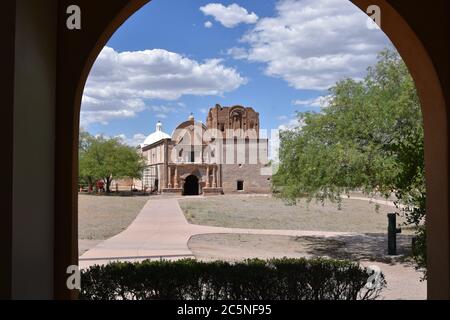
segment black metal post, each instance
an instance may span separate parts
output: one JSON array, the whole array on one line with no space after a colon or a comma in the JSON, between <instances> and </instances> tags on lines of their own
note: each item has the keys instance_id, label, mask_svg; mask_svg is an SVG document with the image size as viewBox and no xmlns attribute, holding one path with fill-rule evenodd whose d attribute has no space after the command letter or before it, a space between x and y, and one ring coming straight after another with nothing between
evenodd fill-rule
<instances>
[{"instance_id":1,"label":"black metal post","mask_svg":"<svg viewBox=\"0 0 450 320\"><path fill-rule=\"evenodd\" d=\"M397 255L397 248L396 243L397 233L401 233L401 228L397 228L396 223L396 213L389 213L388 215L387 213L388 221L388 255Z\"/></svg>"}]
</instances>

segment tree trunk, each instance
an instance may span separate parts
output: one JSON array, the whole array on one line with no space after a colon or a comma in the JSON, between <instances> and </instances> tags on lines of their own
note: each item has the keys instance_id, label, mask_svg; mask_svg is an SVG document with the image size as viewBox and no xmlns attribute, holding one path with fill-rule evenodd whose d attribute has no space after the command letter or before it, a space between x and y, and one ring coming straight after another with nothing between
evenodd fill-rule
<instances>
[{"instance_id":1,"label":"tree trunk","mask_svg":"<svg viewBox=\"0 0 450 320\"><path fill-rule=\"evenodd\" d=\"M106 177L106 192L109 193L110 193L110 187L112 179L108 177L107 179Z\"/></svg>"},{"instance_id":2,"label":"tree trunk","mask_svg":"<svg viewBox=\"0 0 450 320\"><path fill-rule=\"evenodd\" d=\"M88 193L92 193L94 188L94 183L92 178L88 178Z\"/></svg>"}]
</instances>

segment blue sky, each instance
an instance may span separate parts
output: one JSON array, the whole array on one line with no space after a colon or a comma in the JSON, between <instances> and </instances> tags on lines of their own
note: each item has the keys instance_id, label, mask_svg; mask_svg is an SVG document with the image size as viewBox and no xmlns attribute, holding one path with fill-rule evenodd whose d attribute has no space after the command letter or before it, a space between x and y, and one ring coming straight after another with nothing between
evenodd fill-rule
<instances>
[{"instance_id":1,"label":"blue sky","mask_svg":"<svg viewBox=\"0 0 450 320\"><path fill-rule=\"evenodd\" d=\"M81 112L81 126L93 134L104 134L110 136L122 136L129 144L135 144L152 132L158 119L164 123L164 131L169 133L192 112L198 120L206 121L206 111L217 103L225 106L238 104L255 108L260 113L261 127L268 130L288 127L295 124L295 111L320 111L326 104L327 89L340 79L348 77L357 79L363 77L368 66L374 63L378 52L392 45L380 29L367 26L367 16L347 0L284 0L206 1L154 0L134 15L114 34L94 65L86 85Z\"/></svg>"}]
</instances>

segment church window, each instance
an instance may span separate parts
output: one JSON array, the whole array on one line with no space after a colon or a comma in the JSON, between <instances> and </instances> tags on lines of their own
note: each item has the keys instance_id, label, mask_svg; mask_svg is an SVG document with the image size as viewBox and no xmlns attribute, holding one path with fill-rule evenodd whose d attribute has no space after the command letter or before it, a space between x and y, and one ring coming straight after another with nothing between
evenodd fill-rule
<instances>
[{"instance_id":1,"label":"church window","mask_svg":"<svg viewBox=\"0 0 450 320\"><path fill-rule=\"evenodd\" d=\"M237 191L243 191L244 189L244 181L242 180L238 180L237 183Z\"/></svg>"}]
</instances>

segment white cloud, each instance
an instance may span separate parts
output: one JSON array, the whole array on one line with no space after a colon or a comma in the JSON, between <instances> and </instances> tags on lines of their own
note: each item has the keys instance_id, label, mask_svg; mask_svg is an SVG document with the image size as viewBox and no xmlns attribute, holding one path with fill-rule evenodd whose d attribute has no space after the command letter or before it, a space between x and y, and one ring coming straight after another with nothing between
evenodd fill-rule
<instances>
[{"instance_id":1,"label":"white cloud","mask_svg":"<svg viewBox=\"0 0 450 320\"><path fill-rule=\"evenodd\" d=\"M207 28L211 28L213 25L214 24L210 21L206 21L204 24L204 27Z\"/></svg>"},{"instance_id":2,"label":"white cloud","mask_svg":"<svg viewBox=\"0 0 450 320\"><path fill-rule=\"evenodd\" d=\"M142 133L138 133L129 138L124 134L117 135L116 138L120 138L123 142L130 146L135 147L142 143L145 140L146 136L146 135Z\"/></svg>"},{"instance_id":3,"label":"white cloud","mask_svg":"<svg viewBox=\"0 0 450 320\"><path fill-rule=\"evenodd\" d=\"M153 105L149 107L150 110L154 112L162 114L175 113L179 112L181 108L182 109L186 107L183 105L177 104L176 106L172 105Z\"/></svg>"},{"instance_id":4,"label":"white cloud","mask_svg":"<svg viewBox=\"0 0 450 320\"><path fill-rule=\"evenodd\" d=\"M80 119L80 123L83 127L87 127L91 124L96 123L104 124L105 125L109 123L109 121L120 119L131 118L136 116L137 112L143 111L139 109L126 109L127 107L126 103L120 105L120 110L109 110L87 111L81 110ZM109 101L106 103L113 103L115 102ZM82 109L84 108L85 104L83 104Z\"/></svg>"},{"instance_id":5,"label":"white cloud","mask_svg":"<svg viewBox=\"0 0 450 320\"><path fill-rule=\"evenodd\" d=\"M297 106L311 107L322 108L326 108L329 106L331 97L332 96L329 95L325 96L320 96L316 98L308 99L304 100L298 99L300 100L294 100L292 103Z\"/></svg>"},{"instance_id":6,"label":"white cloud","mask_svg":"<svg viewBox=\"0 0 450 320\"><path fill-rule=\"evenodd\" d=\"M290 119L284 123L280 125L279 124L278 130L282 131L287 130L291 130L295 128L296 128L301 125L297 117L295 115L295 117Z\"/></svg>"},{"instance_id":7,"label":"white cloud","mask_svg":"<svg viewBox=\"0 0 450 320\"><path fill-rule=\"evenodd\" d=\"M249 58L249 54L247 49L240 47L233 47L227 50L227 54L231 55L235 59L245 59Z\"/></svg>"},{"instance_id":8,"label":"white cloud","mask_svg":"<svg viewBox=\"0 0 450 320\"><path fill-rule=\"evenodd\" d=\"M137 113L149 108L155 111L152 107L148 107L146 103L147 99L176 100L184 95L221 95L226 92L233 91L248 81L235 69L224 66L220 59L212 59L201 62L190 59L179 54L160 49L119 53L112 48L105 47L97 59L89 76L84 92L82 104L81 123L84 127L94 123L107 123L111 120L134 117Z\"/></svg>"},{"instance_id":9,"label":"white cloud","mask_svg":"<svg viewBox=\"0 0 450 320\"><path fill-rule=\"evenodd\" d=\"M358 80L364 75L367 67L375 62L377 53L391 44L385 34L379 30L367 28L367 15L349 1L339 0L280 0L276 6L276 13L275 17L261 18L251 31L242 36L241 42L249 47L230 48L227 52L237 59L247 59L253 62L260 62L265 64L265 73L270 76L282 78L291 86L297 89L311 89L322 90L327 89L340 79L350 77Z\"/></svg>"},{"instance_id":10,"label":"white cloud","mask_svg":"<svg viewBox=\"0 0 450 320\"><path fill-rule=\"evenodd\" d=\"M208 108L200 108L199 111L203 114L207 114L209 110Z\"/></svg>"},{"instance_id":11,"label":"white cloud","mask_svg":"<svg viewBox=\"0 0 450 320\"><path fill-rule=\"evenodd\" d=\"M207 16L213 16L215 20L221 23L224 27L231 28L235 27L241 23L252 24L256 23L258 20L258 16L253 12L249 13L246 9L234 3L228 6L225 6L219 3L210 3L206 5L199 8Z\"/></svg>"}]
</instances>

